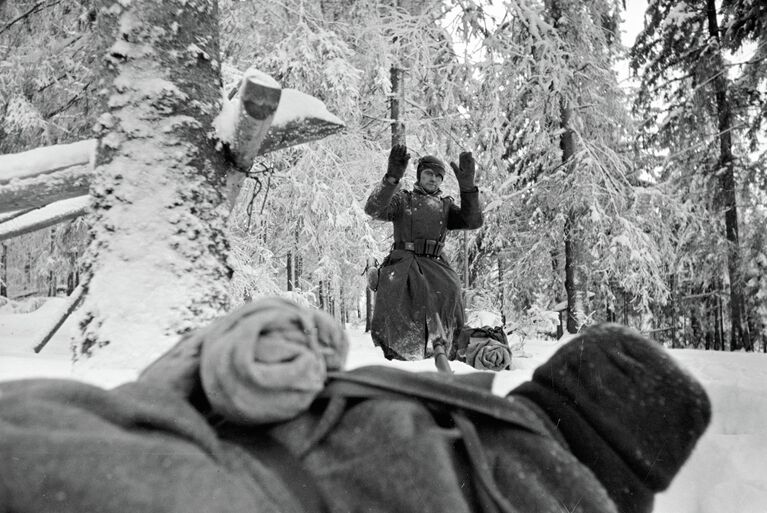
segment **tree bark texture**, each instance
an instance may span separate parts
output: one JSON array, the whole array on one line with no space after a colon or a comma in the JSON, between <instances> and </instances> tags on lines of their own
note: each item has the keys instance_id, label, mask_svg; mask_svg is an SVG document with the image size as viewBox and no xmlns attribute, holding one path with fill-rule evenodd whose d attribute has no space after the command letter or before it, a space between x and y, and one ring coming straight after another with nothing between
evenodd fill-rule
<instances>
[{"instance_id":1,"label":"tree bark texture","mask_svg":"<svg viewBox=\"0 0 767 513\"><path fill-rule=\"evenodd\" d=\"M390 72L391 87L390 108L391 128L391 134L392 146L399 144L406 144L405 129L404 123L401 119L401 114L400 109L404 95L404 73L402 69L397 67L391 67Z\"/></svg>"},{"instance_id":2,"label":"tree bark texture","mask_svg":"<svg viewBox=\"0 0 767 513\"><path fill-rule=\"evenodd\" d=\"M717 170L719 178L719 192L718 203L724 207L726 238L728 242L728 271L730 283L731 350L745 349L749 351L753 350L749 328L743 289L744 284L740 269L740 257L734 161L732 150L732 116L730 100L728 98L728 79L720 46L713 50L715 77L713 81L717 109L720 155ZM706 4L709 36L714 41L720 41L715 0L707 0Z\"/></svg>"},{"instance_id":3,"label":"tree bark texture","mask_svg":"<svg viewBox=\"0 0 767 513\"><path fill-rule=\"evenodd\" d=\"M0 246L0 297L6 297L6 299L8 295L7 288L7 253L8 251L6 243L2 243Z\"/></svg>"},{"instance_id":4,"label":"tree bark texture","mask_svg":"<svg viewBox=\"0 0 767 513\"><path fill-rule=\"evenodd\" d=\"M133 364L155 359L182 334L224 313L230 304L228 284L232 272L226 263L228 247L224 233L226 209L224 204L225 180L229 167L213 146L211 122L221 109L218 13L217 2L210 0L191 2L142 0L131 2L103 1L101 12L113 41L105 56L102 90L107 91L109 110L99 118L100 129L95 176L91 188L95 210L90 220L93 239L85 259L87 294L79 311L82 335L76 346L77 354L90 353L95 346L120 345L120 358L134 358ZM99 351L99 360L109 362L111 350Z\"/></svg>"},{"instance_id":5,"label":"tree bark texture","mask_svg":"<svg viewBox=\"0 0 767 513\"><path fill-rule=\"evenodd\" d=\"M585 317L583 298L583 283L579 266L580 262L580 239L578 231L578 214L570 210L566 216L564 231L565 255L565 287L567 299L567 313L566 328L568 333L577 333L580 329ZM570 125L572 111L566 100L562 98L560 106L562 133L560 137L560 144L562 152L562 162L566 164L570 162L575 152L575 144L574 135Z\"/></svg>"}]
</instances>

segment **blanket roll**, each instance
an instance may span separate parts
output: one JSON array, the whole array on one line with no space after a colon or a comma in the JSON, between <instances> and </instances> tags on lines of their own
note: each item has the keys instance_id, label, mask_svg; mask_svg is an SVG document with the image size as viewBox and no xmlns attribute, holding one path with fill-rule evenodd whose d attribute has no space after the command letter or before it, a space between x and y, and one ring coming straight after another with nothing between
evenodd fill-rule
<instances>
[{"instance_id":1,"label":"blanket roll","mask_svg":"<svg viewBox=\"0 0 767 513\"><path fill-rule=\"evenodd\" d=\"M304 411L323 388L327 370L341 370L347 356L348 342L345 334L336 320L322 311L305 309L283 298L274 297L261 299L245 305L184 338L172 349L143 372L139 381L166 384L191 398L200 387L213 412L230 421L241 424L260 424L287 420Z\"/></svg>"},{"instance_id":2,"label":"blanket roll","mask_svg":"<svg viewBox=\"0 0 767 513\"><path fill-rule=\"evenodd\" d=\"M482 370L500 371L510 367L512 358L512 354L510 348L501 342L491 338L476 338L472 337L469 341L466 351L466 363L477 369Z\"/></svg>"}]
</instances>

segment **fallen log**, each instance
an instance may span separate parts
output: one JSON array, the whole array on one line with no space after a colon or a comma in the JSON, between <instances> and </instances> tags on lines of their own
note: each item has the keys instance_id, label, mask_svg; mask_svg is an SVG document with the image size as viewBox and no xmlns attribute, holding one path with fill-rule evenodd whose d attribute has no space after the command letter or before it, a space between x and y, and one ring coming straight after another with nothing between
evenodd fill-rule
<instances>
[{"instance_id":1,"label":"fallen log","mask_svg":"<svg viewBox=\"0 0 767 513\"><path fill-rule=\"evenodd\" d=\"M51 203L87 194L94 166L96 139L90 139L68 144L62 144L39 148L15 154L0 155L0 214L21 210L38 208Z\"/></svg>"},{"instance_id":2,"label":"fallen log","mask_svg":"<svg viewBox=\"0 0 767 513\"><path fill-rule=\"evenodd\" d=\"M55 202L40 208L31 210L9 220L0 223L0 241L5 240L48 227L85 214L88 210L91 200L90 196L84 195Z\"/></svg>"}]
</instances>

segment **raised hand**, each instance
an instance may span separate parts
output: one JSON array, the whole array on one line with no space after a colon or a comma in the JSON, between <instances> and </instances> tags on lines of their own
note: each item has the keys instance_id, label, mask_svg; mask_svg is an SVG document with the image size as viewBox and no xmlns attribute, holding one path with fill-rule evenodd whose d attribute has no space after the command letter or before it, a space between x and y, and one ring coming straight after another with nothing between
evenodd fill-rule
<instances>
[{"instance_id":1,"label":"raised hand","mask_svg":"<svg viewBox=\"0 0 767 513\"><path fill-rule=\"evenodd\" d=\"M453 170L459 185L461 191L467 191L474 188L475 170L476 165L471 152L462 152L459 156L459 163L457 166L454 162L450 162L451 167Z\"/></svg>"},{"instance_id":2,"label":"raised hand","mask_svg":"<svg viewBox=\"0 0 767 513\"><path fill-rule=\"evenodd\" d=\"M387 175L398 180L401 179L404 174L411 155L408 153L406 145L402 144L398 144L393 146L390 152L388 160Z\"/></svg>"}]
</instances>

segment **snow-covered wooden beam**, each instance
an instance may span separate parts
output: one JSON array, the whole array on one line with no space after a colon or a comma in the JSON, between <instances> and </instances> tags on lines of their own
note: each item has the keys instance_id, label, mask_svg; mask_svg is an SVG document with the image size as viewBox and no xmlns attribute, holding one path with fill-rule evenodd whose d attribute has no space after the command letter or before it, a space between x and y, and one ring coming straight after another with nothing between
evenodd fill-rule
<instances>
[{"instance_id":1,"label":"snow-covered wooden beam","mask_svg":"<svg viewBox=\"0 0 767 513\"><path fill-rule=\"evenodd\" d=\"M300 144L321 139L339 132L345 128L343 121L329 111L322 101L314 97L294 89L287 88L282 90L282 96L270 128L258 151L259 155Z\"/></svg>"},{"instance_id":2,"label":"snow-covered wooden beam","mask_svg":"<svg viewBox=\"0 0 767 513\"><path fill-rule=\"evenodd\" d=\"M345 127L344 123L329 111L321 100L293 89L284 89L271 77L255 69L250 69L243 75L237 94L223 106L221 115L216 120L217 137L222 141L228 143L239 168L245 171L249 170L256 156L280 149L321 139L338 132Z\"/></svg>"},{"instance_id":3,"label":"snow-covered wooden beam","mask_svg":"<svg viewBox=\"0 0 767 513\"><path fill-rule=\"evenodd\" d=\"M0 214L15 211L41 207L50 203L87 194L94 165L96 142L94 138L69 144L62 144L43 147L20 153L0 155Z\"/></svg>"},{"instance_id":4,"label":"snow-covered wooden beam","mask_svg":"<svg viewBox=\"0 0 767 513\"><path fill-rule=\"evenodd\" d=\"M31 210L9 220L0 223L0 241L15 237L51 226L83 215L87 212L91 202L91 197L86 195L54 202L41 208Z\"/></svg>"},{"instance_id":5,"label":"snow-covered wooden beam","mask_svg":"<svg viewBox=\"0 0 767 513\"><path fill-rule=\"evenodd\" d=\"M282 92L280 85L271 76L251 68L243 75L239 89L235 97L223 106L222 113L216 121L218 136L220 140L228 142L239 168L245 171L249 170L271 125L279 104Z\"/></svg>"}]
</instances>

